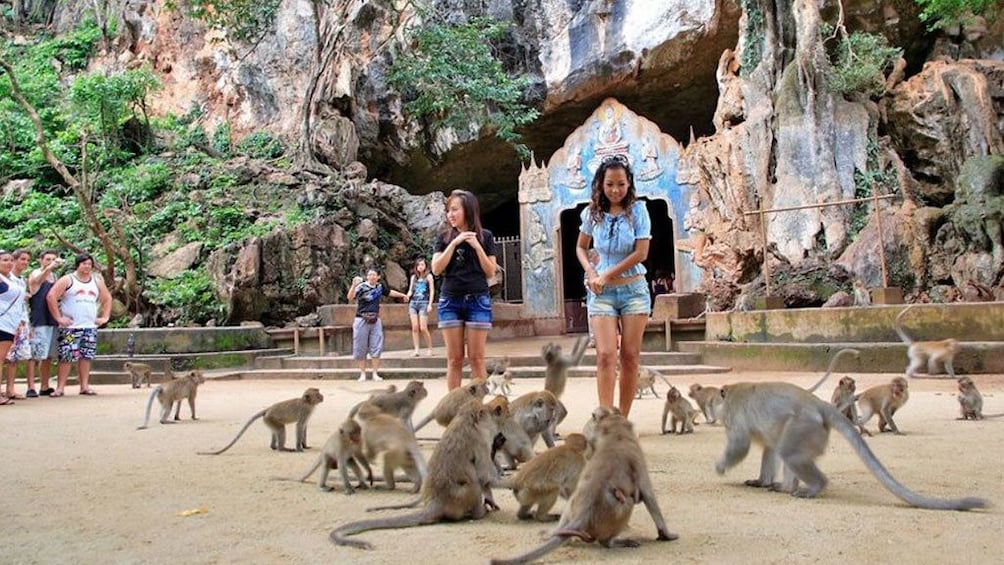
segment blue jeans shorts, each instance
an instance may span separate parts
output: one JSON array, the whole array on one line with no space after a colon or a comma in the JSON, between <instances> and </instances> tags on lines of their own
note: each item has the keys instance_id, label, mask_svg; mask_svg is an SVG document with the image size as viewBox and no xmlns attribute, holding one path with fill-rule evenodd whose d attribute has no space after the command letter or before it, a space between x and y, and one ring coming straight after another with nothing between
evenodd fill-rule
<instances>
[{"instance_id":1,"label":"blue jeans shorts","mask_svg":"<svg viewBox=\"0 0 1004 565\"><path fill-rule=\"evenodd\" d=\"M425 317L429 315L427 309L429 304L429 300L414 300L409 303L409 313L417 315L420 317Z\"/></svg>"},{"instance_id":2,"label":"blue jeans shorts","mask_svg":"<svg viewBox=\"0 0 1004 565\"><path fill-rule=\"evenodd\" d=\"M588 293L587 304L588 315L592 317L597 316L609 316L616 317L643 314L647 317L650 313L651 303L649 289L644 277L640 277L637 281L626 284L614 286L607 286L598 294Z\"/></svg>"},{"instance_id":3,"label":"blue jeans shorts","mask_svg":"<svg viewBox=\"0 0 1004 565\"><path fill-rule=\"evenodd\" d=\"M438 303L438 329L444 329L466 327L470 329L489 330L492 326L492 308L490 296L486 294L470 294L454 297L442 296Z\"/></svg>"}]
</instances>

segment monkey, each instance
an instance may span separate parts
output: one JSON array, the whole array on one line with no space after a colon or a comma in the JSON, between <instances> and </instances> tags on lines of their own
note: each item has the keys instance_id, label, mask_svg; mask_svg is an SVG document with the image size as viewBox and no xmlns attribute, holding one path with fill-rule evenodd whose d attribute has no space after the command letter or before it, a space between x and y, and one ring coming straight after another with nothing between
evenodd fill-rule
<instances>
[{"instance_id":1,"label":"monkey","mask_svg":"<svg viewBox=\"0 0 1004 565\"><path fill-rule=\"evenodd\" d=\"M657 377L664 381L668 386L672 387L672 384L662 374L655 370L641 365L638 372L638 385L636 398L641 400L646 389L650 390L653 396L657 398L659 396L654 387L654 384Z\"/></svg>"},{"instance_id":2,"label":"monkey","mask_svg":"<svg viewBox=\"0 0 1004 565\"><path fill-rule=\"evenodd\" d=\"M414 427L412 421L412 416L416 406L419 402L428 396L428 392L422 381L413 380L408 383L403 391L397 391L395 385L390 385L385 392L375 392L367 402L371 403L385 413L399 418L407 430L414 433ZM355 417L358 410L363 403L359 403L350 410L349 417Z\"/></svg>"},{"instance_id":3,"label":"monkey","mask_svg":"<svg viewBox=\"0 0 1004 565\"><path fill-rule=\"evenodd\" d=\"M983 420L982 410L983 402L982 396L976 387L972 379L968 377L962 377L958 379L958 389L959 393L958 398L961 414L959 420Z\"/></svg>"},{"instance_id":4,"label":"monkey","mask_svg":"<svg viewBox=\"0 0 1004 565\"><path fill-rule=\"evenodd\" d=\"M500 375L507 372L510 361L509 357L505 356L500 359L493 359L486 361L486 373L489 377L493 375Z\"/></svg>"},{"instance_id":5,"label":"monkey","mask_svg":"<svg viewBox=\"0 0 1004 565\"><path fill-rule=\"evenodd\" d=\"M502 468L511 470L516 469L518 463L525 463L535 457L530 437L511 414L508 398L500 395L485 405L491 407L500 406L504 409L500 425L500 433L501 439L495 438L501 445L495 446L493 443L492 457L501 472Z\"/></svg>"},{"instance_id":6,"label":"monkey","mask_svg":"<svg viewBox=\"0 0 1004 565\"><path fill-rule=\"evenodd\" d=\"M715 424L721 410L722 400L719 387L705 386L695 383L690 386L690 391L687 395L696 401L700 410L704 417L706 422L710 424Z\"/></svg>"},{"instance_id":7,"label":"monkey","mask_svg":"<svg viewBox=\"0 0 1004 565\"><path fill-rule=\"evenodd\" d=\"M690 402L683 397L677 388L671 387L667 393L662 418L662 434L672 433L676 433L676 426L679 421L680 427L679 434L694 433L694 423L700 412L694 409ZM671 413L669 432L666 428L666 422L667 418Z\"/></svg>"},{"instance_id":8,"label":"monkey","mask_svg":"<svg viewBox=\"0 0 1004 565\"><path fill-rule=\"evenodd\" d=\"M358 422L348 417L328 439L313 466L297 479L287 479L283 477L274 477L274 480L294 480L298 482L303 482L319 468L321 469L318 479L317 489L328 493L334 489L326 484L330 469L339 469L342 477L345 495L353 495L355 491L349 478L348 469L351 468L357 479L359 485L355 488L368 489L373 482L372 471L368 460L363 452L362 430ZM366 471L366 480L362 474L363 467Z\"/></svg>"},{"instance_id":9,"label":"monkey","mask_svg":"<svg viewBox=\"0 0 1004 565\"><path fill-rule=\"evenodd\" d=\"M659 541L670 541L678 539L678 535L669 531L656 499L643 454L631 423L619 413L610 412L600 417L595 426L595 453L585 464L576 487L566 506L550 539L536 549L513 559L490 561L494 565L527 563L541 557L565 543L572 536L588 542L596 541L605 547L625 546L634 547L640 545L636 540L615 539L627 526L634 504L643 501L656 526Z\"/></svg>"},{"instance_id":10,"label":"monkey","mask_svg":"<svg viewBox=\"0 0 1004 565\"><path fill-rule=\"evenodd\" d=\"M507 370L505 372L489 375L487 381L489 388L489 394L496 395L501 395L507 397L511 394L512 376Z\"/></svg>"},{"instance_id":11,"label":"monkey","mask_svg":"<svg viewBox=\"0 0 1004 565\"><path fill-rule=\"evenodd\" d=\"M562 347L552 342L542 347L542 355L546 363L544 389L554 395L556 399L560 400L566 385L567 375L569 369L578 365L584 355L588 339L584 335L576 340L571 355L562 355Z\"/></svg>"},{"instance_id":12,"label":"monkey","mask_svg":"<svg viewBox=\"0 0 1004 565\"><path fill-rule=\"evenodd\" d=\"M911 378L916 377L916 371L923 366L926 360L929 375L937 373L937 364L941 363L952 378L956 378L953 367L953 360L960 350L961 346L956 339L950 338L938 341L914 341L906 334L901 325L901 318L913 305L913 303L902 310L896 317L894 321L894 329L904 343L908 346L908 352L909 364L906 370L906 375Z\"/></svg>"},{"instance_id":13,"label":"monkey","mask_svg":"<svg viewBox=\"0 0 1004 565\"><path fill-rule=\"evenodd\" d=\"M152 389L147 405L144 424L136 429L147 429L153 401L155 397L161 403L161 413L160 424L174 423L168 419L172 405L176 405L174 420L179 421L182 400L187 399L190 408L191 418L197 420L195 413L195 404L198 386L205 383L205 378L201 371L192 371L181 377L158 385Z\"/></svg>"},{"instance_id":14,"label":"monkey","mask_svg":"<svg viewBox=\"0 0 1004 565\"><path fill-rule=\"evenodd\" d=\"M594 409L583 428L583 434L587 441L586 459L589 459L595 451L597 435L597 425L602 419L613 414L621 415L620 410L616 407L607 407L601 406Z\"/></svg>"},{"instance_id":15,"label":"monkey","mask_svg":"<svg viewBox=\"0 0 1004 565\"><path fill-rule=\"evenodd\" d=\"M141 383L145 377L147 389L151 386L151 380L152 368L149 364L141 363L125 362L123 365L123 370L129 373L131 377L131 385L133 389L141 388Z\"/></svg>"},{"instance_id":16,"label":"monkey","mask_svg":"<svg viewBox=\"0 0 1004 565\"><path fill-rule=\"evenodd\" d=\"M890 383L869 388L854 398L860 405L861 413L856 423L863 429L863 425L870 419L873 414L878 414L878 427L880 433L885 432L887 428L892 430L897 435L902 435L892 418L896 411L904 405L909 398L908 381L902 377L895 377Z\"/></svg>"},{"instance_id":17,"label":"monkey","mask_svg":"<svg viewBox=\"0 0 1004 565\"><path fill-rule=\"evenodd\" d=\"M853 424L858 428L861 434L870 436L872 435L863 425L858 423L858 413L856 403L856 381L852 378L848 376L844 376L839 381L831 396L831 404Z\"/></svg>"},{"instance_id":18,"label":"monkey","mask_svg":"<svg viewBox=\"0 0 1004 565\"><path fill-rule=\"evenodd\" d=\"M362 430L362 439L365 450L365 455L368 460L374 460L378 454L383 454L384 481L388 490L394 490L396 486L394 473L397 468L402 468L413 483L413 493L418 493L428 474L427 464L414 436L398 418L382 411L381 407L368 400L360 405L356 415L361 422Z\"/></svg>"},{"instance_id":19,"label":"monkey","mask_svg":"<svg viewBox=\"0 0 1004 565\"><path fill-rule=\"evenodd\" d=\"M197 452L201 455L220 455L234 445L255 420L261 418L271 432L270 446L272 450L281 451L294 451L285 447L286 424L295 423L295 451L299 452L309 448L306 441L307 423L315 407L323 401L324 397L317 388L308 388L300 397L275 403L267 408L258 412L252 416L229 444L219 450L211 452Z\"/></svg>"},{"instance_id":20,"label":"monkey","mask_svg":"<svg viewBox=\"0 0 1004 565\"><path fill-rule=\"evenodd\" d=\"M333 543L371 550L372 546L369 542L349 539L349 536L371 530L401 528L451 521L483 518L490 509L497 509L490 486L498 483L497 469L491 459L490 444L499 431L498 419L502 407L470 403L463 407L446 428L430 460L428 478L423 485L421 497L410 506L425 503L425 507L416 512L392 518L359 521L342 525L330 532L329 537Z\"/></svg>"},{"instance_id":21,"label":"monkey","mask_svg":"<svg viewBox=\"0 0 1004 565\"><path fill-rule=\"evenodd\" d=\"M721 475L744 459L753 440L764 447L759 478L746 481L747 486L772 488L799 497L810 498L818 496L827 485L827 478L815 464L815 460L824 453L830 430L835 429L849 442L866 466L889 491L910 505L927 509L962 510L986 507L987 501L980 498L943 499L925 496L912 491L897 481L875 456L854 426L833 406L800 387L784 382L742 383L723 385L722 392L724 402L723 419L726 430L727 442L724 453L715 464L716 472ZM784 464L784 482L780 485L774 482L778 461ZM799 488L800 481L806 488Z\"/></svg>"},{"instance_id":22,"label":"monkey","mask_svg":"<svg viewBox=\"0 0 1004 565\"><path fill-rule=\"evenodd\" d=\"M753 298L751 294L743 292L738 295L733 308L733 311L744 312L751 312L754 308Z\"/></svg>"},{"instance_id":23,"label":"monkey","mask_svg":"<svg viewBox=\"0 0 1004 565\"><path fill-rule=\"evenodd\" d=\"M567 500L573 493L584 465L587 440L583 434L573 433L565 437L564 444L550 449L535 457L524 465L511 477L502 481L501 486L512 489L514 495L520 505L517 515L521 520L533 519L543 522L558 520L561 516L548 513L559 497ZM535 505L536 512L530 513Z\"/></svg>"},{"instance_id":24,"label":"monkey","mask_svg":"<svg viewBox=\"0 0 1004 565\"><path fill-rule=\"evenodd\" d=\"M544 390L529 393L522 395L510 403L509 407L514 419L520 425L530 438L531 445L535 444L538 437L542 436L548 448L555 447L555 429L559 422L568 414L564 406L551 392Z\"/></svg>"},{"instance_id":25,"label":"monkey","mask_svg":"<svg viewBox=\"0 0 1004 565\"><path fill-rule=\"evenodd\" d=\"M447 427L463 406L470 404L480 404L489 391L485 380L476 379L471 380L468 384L448 392L439 402L430 414L425 417L413 428L416 433L434 419L443 427Z\"/></svg>"},{"instance_id":26,"label":"monkey","mask_svg":"<svg viewBox=\"0 0 1004 565\"><path fill-rule=\"evenodd\" d=\"M868 288L861 279L855 279L853 283L853 305L856 307L861 307L870 306L872 303L870 294Z\"/></svg>"}]
</instances>

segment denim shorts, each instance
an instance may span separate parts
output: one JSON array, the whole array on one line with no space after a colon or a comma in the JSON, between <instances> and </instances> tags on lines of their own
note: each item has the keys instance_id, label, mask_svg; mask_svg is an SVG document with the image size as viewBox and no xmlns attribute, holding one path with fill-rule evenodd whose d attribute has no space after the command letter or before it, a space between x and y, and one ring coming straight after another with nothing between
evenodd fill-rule
<instances>
[{"instance_id":1,"label":"denim shorts","mask_svg":"<svg viewBox=\"0 0 1004 565\"><path fill-rule=\"evenodd\" d=\"M428 315L427 309L429 305L429 300L416 300L409 303L409 313L411 313L423 317Z\"/></svg>"},{"instance_id":2,"label":"denim shorts","mask_svg":"<svg viewBox=\"0 0 1004 565\"><path fill-rule=\"evenodd\" d=\"M616 317L643 314L647 317L650 313L651 303L649 289L644 277L640 277L637 281L626 284L613 286L606 286L599 294L589 293L587 300L588 316L609 316Z\"/></svg>"},{"instance_id":3,"label":"denim shorts","mask_svg":"<svg viewBox=\"0 0 1004 565\"><path fill-rule=\"evenodd\" d=\"M56 348L55 333L56 326L35 326L33 336L31 340L31 358L34 360L43 360L56 358L57 350Z\"/></svg>"},{"instance_id":4,"label":"denim shorts","mask_svg":"<svg viewBox=\"0 0 1004 565\"><path fill-rule=\"evenodd\" d=\"M442 296L438 303L438 329L444 329L466 327L470 329L489 330L492 326L492 308L490 296L486 294L470 294L454 297Z\"/></svg>"}]
</instances>

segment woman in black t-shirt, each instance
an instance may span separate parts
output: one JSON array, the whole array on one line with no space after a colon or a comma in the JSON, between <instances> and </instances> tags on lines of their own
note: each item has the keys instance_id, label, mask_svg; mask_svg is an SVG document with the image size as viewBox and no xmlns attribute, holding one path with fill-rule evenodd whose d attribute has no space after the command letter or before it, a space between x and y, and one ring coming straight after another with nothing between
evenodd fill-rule
<instances>
[{"instance_id":1,"label":"woman in black t-shirt","mask_svg":"<svg viewBox=\"0 0 1004 565\"><path fill-rule=\"evenodd\" d=\"M449 227L436 239L432 264L432 273L444 277L438 307L438 326L443 332L447 358L447 389L452 390L460 386L465 353L470 364L472 378L486 378L485 349L488 331L492 328L491 302L487 279L496 273L496 247L492 233L481 226L478 201L470 191L454 190L447 199L446 214Z\"/></svg>"}]
</instances>

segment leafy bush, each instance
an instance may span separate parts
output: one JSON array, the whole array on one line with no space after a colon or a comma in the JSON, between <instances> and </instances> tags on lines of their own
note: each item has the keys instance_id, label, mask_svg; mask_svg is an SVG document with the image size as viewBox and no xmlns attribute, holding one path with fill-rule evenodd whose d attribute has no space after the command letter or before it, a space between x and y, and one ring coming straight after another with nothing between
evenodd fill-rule
<instances>
[{"instance_id":1,"label":"leafy bush","mask_svg":"<svg viewBox=\"0 0 1004 565\"><path fill-rule=\"evenodd\" d=\"M196 271L186 271L174 279L154 279L147 286L144 292L144 297L151 303L166 307L179 309L181 314L180 323L204 323L212 319L221 320L225 315L225 305L217 298L214 285L210 276L203 270Z\"/></svg>"},{"instance_id":2,"label":"leafy bush","mask_svg":"<svg viewBox=\"0 0 1004 565\"><path fill-rule=\"evenodd\" d=\"M842 36L834 47L830 65L827 71L827 82L830 90L845 96L860 93L870 96L881 96L885 91L885 68L901 56L902 49L889 46L884 36L863 32L855 32L847 36ZM823 34L828 31L824 27Z\"/></svg>"},{"instance_id":3,"label":"leafy bush","mask_svg":"<svg viewBox=\"0 0 1004 565\"><path fill-rule=\"evenodd\" d=\"M246 155L253 158L264 159L274 159L282 156L285 151L282 143L278 139L267 132L262 131L258 131L245 136L237 145L236 149L238 153Z\"/></svg>"},{"instance_id":4,"label":"leafy bush","mask_svg":"<svg viewBox=\"0 0 1004 565\"><path fill-rule=\"evenodd\" d=\"M1000 0L916 0L917 4L923 8L920 17L930 29L943 28L964 21L969 15L986 15L992 17L1000 12L1001 6Z\"/></svg>"}]
</instances>

